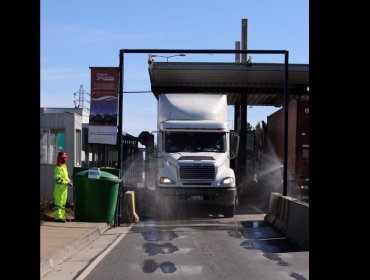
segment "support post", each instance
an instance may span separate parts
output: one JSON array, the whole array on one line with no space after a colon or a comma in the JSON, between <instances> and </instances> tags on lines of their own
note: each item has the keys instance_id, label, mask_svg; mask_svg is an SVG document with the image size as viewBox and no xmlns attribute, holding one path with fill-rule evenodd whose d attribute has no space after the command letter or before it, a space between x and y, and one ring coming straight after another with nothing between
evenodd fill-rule
<instances>
[{"instance_id":1,"label":"support post","mask_svg":"<svg viewBox=\"0 0 370 280\"><path fill-rule=\"evenodd\" d=\"M286 196L287 194L287 186L288 156L288 114L289 98L288 83L289 57L289 53L287 50L285 53L284 78L284 159L283 180L283 195Z\"/></svg>"},{"instance_id":2,"label":"support post","mask_svg":"<svg viewBox=\"0 0 370 280\"><path fill-rule=\"evenodd\" d=\"M119 186L119 189L117 201L117 206L115 216L114 227L119 226L122 218L122 209L123 185L123 181L122 158L122 127L123 105L123 76L124 58L124 54L123 50L120 50L120 54L119 55L120 59L119 66L119 110L118 118L119 116L118 129L118 168L120 171L122 181L121 182Z\"/></svg>"}]
</instances>

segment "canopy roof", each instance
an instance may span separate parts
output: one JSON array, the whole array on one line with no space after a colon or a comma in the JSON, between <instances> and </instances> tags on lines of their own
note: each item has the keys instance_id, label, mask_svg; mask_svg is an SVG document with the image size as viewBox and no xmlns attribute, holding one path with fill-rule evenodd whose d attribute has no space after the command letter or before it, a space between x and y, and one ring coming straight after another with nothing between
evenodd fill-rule
<instances>
[{"instance_id":1,"label":"canopy roof","mask_svg":"<svg viewBox=\"0 0 370 280\"><path fill-rule=\"evenodd\" d=\"M152 91L157 99L159 94L164 93L222 93L227 94L227 101L228 105L241 104L241 95L247 94L247 104L251 105L278 106L283 105L284 89L284 64L274 63L254 63L250 64L240 63L229 63L189 62L157 62L153 60L149 62L149 72ZM299 96L304 100L308 100L309 68L309 64L289 64L289 99Z\"/></svg>"}]
</instances>

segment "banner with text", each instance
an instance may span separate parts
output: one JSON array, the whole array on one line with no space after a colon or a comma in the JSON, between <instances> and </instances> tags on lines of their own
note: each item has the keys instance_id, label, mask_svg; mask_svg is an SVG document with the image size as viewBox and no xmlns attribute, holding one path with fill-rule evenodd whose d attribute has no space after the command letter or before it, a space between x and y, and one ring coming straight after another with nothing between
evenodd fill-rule
<instances>
[{"instance_id":1,"label":"banner with text","mask_svg":"<svg viewBox=\"0 0 370 280\"><path fill-rule=\"evenodd\" d=\"M117 144L117 127L118 105L119 69L118 67L90 67L91 71L91 87L90 110L89 126L88 143L108 144L115 145Z\"/></svg>"}]
</instances>

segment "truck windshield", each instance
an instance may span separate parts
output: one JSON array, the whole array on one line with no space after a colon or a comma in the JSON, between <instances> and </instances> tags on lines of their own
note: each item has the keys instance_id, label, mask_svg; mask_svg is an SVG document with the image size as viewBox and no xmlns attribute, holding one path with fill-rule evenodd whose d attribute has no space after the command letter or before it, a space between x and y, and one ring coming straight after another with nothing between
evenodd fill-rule
<instances>
[{"instance_id":1,"label":"truck windshield","mask_svg":"<svg viewBox=\"0 0 370 280\"><path fill-rule=\"evenodd\" d=\"M165 151L170 153L177 152L213 152L222 153L226 152L226 133L222 132L169 132L165 134Z\"/></svg>"}]
</instances>

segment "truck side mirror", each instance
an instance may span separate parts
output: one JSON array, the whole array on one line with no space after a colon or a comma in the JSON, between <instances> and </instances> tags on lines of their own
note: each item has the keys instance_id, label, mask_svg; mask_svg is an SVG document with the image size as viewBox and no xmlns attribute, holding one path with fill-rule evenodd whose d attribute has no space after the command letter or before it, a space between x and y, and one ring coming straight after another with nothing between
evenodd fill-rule
<instances>
[{"instance_id":1,"label":"truck side mirror","mask_svg":"<svg viewBox=\"0 0 370 280\"><path fill-rule=\"evenodd\" d=\"M148 154L149 154L153 153L154 149L154 135L152 134L148 131L143 131L139 134L138 139L139 141L142 145L146 146L146 150Z\"/></svg>"},{"instance_id":2,"label":"truck side mirror","mask_svg":"<svg viewBox=\"0 0 370 280\"><path fill-rule=\"evenodd\" d=\"M158 149L154 147L154 133L162 133L158 131L152 131L151 134L152 140L150 141L153 141L153 147L152 151L150 155L152 155L150 156L154 158L158 158L162 157L162 154L158 154ZM156 153L154 152L157 151Z\"/></svg>"},{"instance_id":3,"label":"truck side mirror","mask_svg":"<svg viewBox=\"0 0 370 280\"><path fill-rule=\"evenodd\" d=\"M237 158L239 147L239 140L240 138L237 131L230 131L230 158L232 159Z\"/></svg>"},{"instance_id":4,"label":"truck side mirror","mask_svg":"<svg viewBox=\"0 0 370 280\"><path fill-rule=\"evenodd\" d=\"M147 142L146 147L148 154L152 154L154 151L154 136L153 134L149 134L147 137Z\"/></svg>"}]
</instances>

